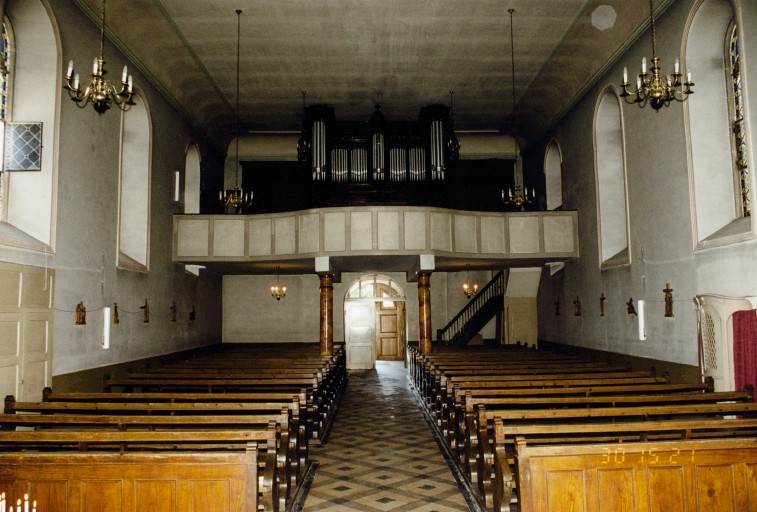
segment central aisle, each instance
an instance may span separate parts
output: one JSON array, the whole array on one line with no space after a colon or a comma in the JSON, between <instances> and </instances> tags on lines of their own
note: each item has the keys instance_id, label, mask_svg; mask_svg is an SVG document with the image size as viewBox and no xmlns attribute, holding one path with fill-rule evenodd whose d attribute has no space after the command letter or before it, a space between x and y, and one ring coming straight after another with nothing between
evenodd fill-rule
<instances>
[{"instance_id":1,"label":"central aisle","mask_svg":"<svg viewBox=\"0 0 757 512\"><path fill-rule=\"evenodd\" d=\"M409 386L406 370L401 362L378 361L375 370L350 373L348 385L326 444L312 446L311 457L318 466L303 507L298 509L306 511L388 511L457 512L470 510L466 500L440 450Z\"/></svg>"}]
</instances>

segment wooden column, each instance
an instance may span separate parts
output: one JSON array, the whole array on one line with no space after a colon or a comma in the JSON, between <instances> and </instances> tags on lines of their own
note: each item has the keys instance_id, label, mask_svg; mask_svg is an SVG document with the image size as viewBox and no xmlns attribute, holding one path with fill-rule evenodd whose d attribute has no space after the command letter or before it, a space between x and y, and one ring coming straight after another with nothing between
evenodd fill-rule
<instances>
[{"instance_id":1,"label":"wooden column","mask_svg":"<svg viewBox=\"0 0 757 512\"><path fill-rule=\"evenodd\" d=\"M320 274L320 354L323 356L329 356L333 355L333 274Z\"/></svg>"},{"instance_id":2,"label":"wooden column","mask_svg":"<svg viewBox=\"0 0 757 512\"><path fill-rule=\"evenodd\" d=\"M422 354L431 354L432 342L431 307L430 298L430 280L431 272L426 272L422 271L418 273L418 289L419 311L419 349Z\"/></svg>"}]
</instances>

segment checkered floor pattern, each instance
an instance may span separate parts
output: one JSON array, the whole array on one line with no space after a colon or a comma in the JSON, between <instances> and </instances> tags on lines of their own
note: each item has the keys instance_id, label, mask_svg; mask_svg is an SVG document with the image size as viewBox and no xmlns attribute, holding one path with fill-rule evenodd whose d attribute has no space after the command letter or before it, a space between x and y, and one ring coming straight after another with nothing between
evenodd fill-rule
<instances>
[{"instance_id":1,"label":"checkered floor pattern","mask_svg":"<svg viewBox=\"0 0 757 512\"><path fill-rule=\"evenodd\" d=\"M294 509L306 511L358 511L363 512L386 511L455 512L472 510L468 503L464 488L459 486L453 472L446 462L409 386L406 371L401 362L389 362L379 361L376 370L352 373L326 444L312 446L311 457L317 465L312 482L306 484L304 504Z\"/></svg>"}]
</instances>

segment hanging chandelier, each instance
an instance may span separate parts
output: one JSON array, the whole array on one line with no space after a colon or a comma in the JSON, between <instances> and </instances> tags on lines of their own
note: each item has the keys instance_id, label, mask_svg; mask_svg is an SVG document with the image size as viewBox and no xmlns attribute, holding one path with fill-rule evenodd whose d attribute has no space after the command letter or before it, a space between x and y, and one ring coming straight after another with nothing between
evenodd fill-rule
<instances>
[{"instance_id":1,"label":"hanging chandelier","mask_svg":"<svg viewBox=\"0 0 757 512\"><path fill-rule=\"evenodd\" d=\"M515 95L514 45L513 26L513 17L514 9L510 8L508 12L510 16L511 67L512 83L512 109L513 137L515 147L516 157L514 168L514 190L509 187L506 196L503 188L501 193L502 201L506 204L514 204L523 210L525 204L531 204L535 199L535 188L531 189L530 196L523 184L523 174L522 159L518 148L517 131L517 122L515 118L515 108L516 104Z\"/></svg>"},{"instance_id":2,"label":"hanging chandelier","mask_svg":"<svg viewBox=\"0 0 757 512\"><path fill-rule=\"evenodd\" d=\"M637 77L635 90L629 91L628 75L627 68L624 68L623 74L622 91L620 95L628 104L636 104L640 107L644 107L649 103L657 113L663 106L668 107L673 100L683 102L694 92L691 88L695 85L691 80L691 72L687 71L685 82L681 82L682 74L680 70L680 59L676 58L674 66L674 71L670 76L660 74L660 61L656 51L656 38L653 11L653 1L650 0L650 20L652 36L652 60L651 67L648 72L646 56L642 58L641 72Z\"/></svg>"},{"instance_id":3,"label":"hanging chandelier","mask_svg":"<svg viewBox=\"0 0 757 512\"><path fill-rule=\"evenodd\" d=\"M113 105L124 111L129 110L134 103L133 98L133 86L132 77L128 73L127 66L124 66L120 83L115 85L103 77L107 72L104 67L105 23L105 0L102 0L102 14L99 56L94 58L92 72L90 76L84 83L80 83L79 75L74 73L74 67L73 60L69 61L66 76L66 83L64 87L68 90L69 95L79 108L83 108L91 102L98 113L102 114Z\"/></svg>"},{"instance_id":4,"label":"hanging chandelier","mask_svg":"<svg viewBox=\"0 0 757 512\"><path fill-rule=\"evenodd\" d=\"M471 286L470 280L469 269L469 265L465 265L468 267L466 278L466 282L462 284L463 291L466 297L466 298L470 299L472 295L476 294L478 290L478 285L479 284L475 283Z\"/></svg>"},{"instance_id":5,"label":"hanging chandelier","mask_svg":"<svg viewBox=\"0 0 757 512\"><path fill-rule=\"evenodd\" d=\"M271 293L272 297L279 301L286 296L286 292L287 290L286 286L280 286L279 277L280 266L276 265L276 285L271 286Z\"/></svg>"},{"instance_id":6,"label":"hanging chandelier","mask_svg":"<svg viewBox=\"0 0 757 512\"><path fill-rule=\"evenodd\" d=\"M219 192L219 199L224 206L228 206L234 209L237 213L241 213L243 206L251 206L253 198L253 191L246 192L240 187L239 140L240 125L239 108L240 70L240 48L241 16L242 10L238 9L236 11L238 19L236 67L236 105L235 113L236 121L235 152L235 165L234 169L235 175L235 186L233 190L229 191L224 189Z\"/></svg>"}]
</instances>

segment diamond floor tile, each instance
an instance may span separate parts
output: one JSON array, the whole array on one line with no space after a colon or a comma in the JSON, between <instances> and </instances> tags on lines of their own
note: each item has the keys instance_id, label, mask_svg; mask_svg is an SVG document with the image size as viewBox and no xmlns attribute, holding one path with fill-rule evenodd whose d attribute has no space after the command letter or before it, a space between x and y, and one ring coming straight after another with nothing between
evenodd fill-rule
<instances>
[{"instance_id":1,"label":"diamond floor tile","mask_svg":"<svg viewBox=\"0 0 757 512\"><path fill-rule=\"evenodd\" d=\"M474 511L478 509L456 478L453 470L444 458L408 382L408 376L402 362L378 361L375 370L350 373L349 381L326 444L312 446L311 458L318 465L311 482L305 485L304 499L292 508L296 511L359 511L363 512L386 511L396 512L409 511L436 512L461 511Z\"/></svg>"}]
</instances>

